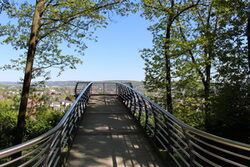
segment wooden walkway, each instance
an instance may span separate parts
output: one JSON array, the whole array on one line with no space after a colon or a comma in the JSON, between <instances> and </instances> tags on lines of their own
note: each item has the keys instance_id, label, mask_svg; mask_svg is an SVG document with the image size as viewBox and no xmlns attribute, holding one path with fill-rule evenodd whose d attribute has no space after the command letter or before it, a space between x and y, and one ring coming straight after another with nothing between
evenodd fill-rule
<instances>
[{"instance_id":1,"label":"wooden walkway","mask_svg":"<svg viewBox=\"0 0 250 167\"><path fill-rule=\"evenodd\" d=\"M122 103L118 101L117 96L111 96L99 95L97 96L92 96L88 107L84 116L80 124L80 126L69 155L66 166L73 167L135 167L161 167L165 166L155 152L147 138L144 136L143 132L137 125Z\"/></svg>"}]
</instances>

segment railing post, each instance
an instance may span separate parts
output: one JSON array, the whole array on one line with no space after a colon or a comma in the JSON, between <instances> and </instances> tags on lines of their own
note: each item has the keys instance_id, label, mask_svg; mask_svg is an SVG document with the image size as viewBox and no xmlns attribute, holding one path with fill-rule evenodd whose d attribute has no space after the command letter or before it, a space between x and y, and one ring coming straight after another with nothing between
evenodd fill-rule
<instances>
[{"instance_id":1,"label":"railing post","mask_svg":"<svg viewBox=\"0 0 250 167\"><path fill-rule=\"evenodd\" d=\"M94 94L93 93L92 85L89 91L90 91L90 94Z\"/></svg>"},{"instance_id":2,"label":"railing post","mask_svg":"<svg viewBox=\"0 0 250 167\"><path fill-rule=\"evenodd\" d=\"M87 91L89 92L86 92L85 100L83 104L84 108L83 109L85 113L85 110L89 101L90 95L90 90Z\"/></svg>"},{"instance_id":3,"label":"railing post","mask_svg":"<svg viewBox=\"0 0 250 167\"><path fill-rule=\"evenodd\" d=\"M59 130L53 135L51 144L49 146L48 150L48 154L47 158L45 162L45 166L48 167L46 166L50 167L53 163L54 166L57 166L56 162L59 163L60 163L62 157L61 156L61 141L62 131L60 127L60 130ZM55 152L55 151L57 151L56 155ZM58 157L58 161L56 161L57 159ZM54 146L54 150L53 148ZM57 145L54 145L55 144Z\"/></svg>"},{"instance_id":4,"label":"railing post","mask_svg":"<svg viewBox=\"0 0 250 167\"><path fill-rule=\"evenodd\" d=\"M133 110L131 106L131 111L133 115L134 115L134 114L136 110L136 104L137 106L136 101L136 93L134 92L132 92L133 102Z\"/></svg>"},{"instance_id":5,"label":"railing post","mask_svg":"<svg viewBox=\"0 0 250 167\"><path fill-rule=\"evenodd\" d=\"M78 84L80 83L77 82L75 88L74 92L75 90L75 96L74 94L75 99L76 99L78 95L77 90Z\"/></svg>"},{"instance_id":6,"label":"railing post","mask_svg":"<svg viewBox=\"0 0 250 167\"><path fill-rule=\"evenodd\" d=\"M62 145L62 130L60 130L59 138L58 141L59 139L58 144L57 146L59 150L58 149L58 154L59 158L57 163L56 166L60 166L57 164L61 164L63 159L62 160L63 156L62 158L62 150L63 152L62 148L63 150Z\"/></svg>"},{"instance_id":7,"label":"railing post","mask_svg":"<svg viewBox=\"0 0 250 167\"><path fill-rule=\"evenodd\" d=\"M105 92L105 83L103 83L103 95Z\"/></svg>"},{"instance_id":8,"label":"railing post","mask_svg":"<svg viewBox=\"0 0 250 167\"><path fill-rule=\"evenodd\" d=\"M164 122L165 120L164 124L165 122L167 129L167 133L168 133L166 137L168 141L169 142L167 146L168 150L171 154L173 154L173 150L171 146L173 145L173 141L171 140L172 136L171 138L172 134L171 131L172 127L167 123L170 123L171 125L171 121L167 120L171 118L167 118L166 116L162 116L164 117Z\"/></svg>"},{"instance_id":9,"label":"railing post","mask_svg":"<svg viewBox=\"0 0 250 167\"><path fill-rule=\"evenodd\" d=\"M129 89L129 96L128 94L129 100L129 104L130 112L132 110L133 98L133 94L132 90Z\"/></svg>"},{"instance_id":10,"label":"railing post","mask_svg":"<svg viewBox=\"0 0 250 167\"><path fill-rule=\"evenodd\" d=\"M120 88L120 97L122 102L124 103L124 96L125 92L124 94L124 89L121 85Z\"/></svg>"},{"instance_id":11,"label":"railing post","mask_svg":"<svg viewBox=\"0 0 250 167\"><path fill-rule=\"evenodd\" d=\"M116 88L115 91L116 95L120 96L118 94L118 84L116 82L115 86L116 84Z\"/></svg>"},{"instance_id":12,"label":"railing post","mask_svg":"<svg viewBox=\"0 0 250 167\"><path fill-rule=\"evenodd\" d=\"M92 86L87 90L86 94L86 98L87 98L85 103L85 107L86 107L89 101L89 99L92 93Z\"/></svg>"},{"instance_id":13,"label":"railing post","mask_svg":"<svg viewBox=\"0 0 250 167\"><path fill-rule=\"evenodd\" d=\"M193 147L190 141L190 138L187 131L183 128L182 128L184 136L185 136L186 143L188 147L189 157L190 155L189 163L190 167L195 166L194 164L195 158L194 154L192 153Z\"/></svg>"},{"instance_id":14,"label":"railing post","mask_svg":"<svg viewBox=\"0 0 250 167\"><path fill-rule=\"evenodd\" d=\"M147 128L148 120L148 108L145 100L143 99L144 108L145 112L144 110L145 114L145 123L144 128L146 129Z\"/></svg>"},{"instance_id":15,"label":"railing post","mask_svg":"<svg viewBox=\"0 0 250 167\"><path fill-rule=\"evenodd\" d=\"M128 88L127 87L123 88L125 89L124 94L124 103L126 106L127 108L128 106Z\"/></svg>"},{"instance_id":16,"label":"railing post","mask_svg":"<svg viewBox=\"0 0 250 167\"><path fill-rule=\"evenodd\" d=\"M48 167L49 157L50 155L51 145L47 145L46 152L45 150L46 156L44 163L45 161L44 166L44 167ZM51 138L49 140L53 141L53 136L51 136Z\"/></svg>"},{"instance_id":17,"label":"railing post","mask_svg":"<svg viewBox=\"0 0 250 167\"><path fill-rule=\"evenodd\" d=\"M139 96L138 95L139 99L138 98L139 102L138 100L139 104L139 110L138 119L140 122L142 110L142 102L141 98L143 97Z\"/></svg>"},{"instance_id":18,"label":"railing post","mask_svg":"<svg viewBox=\"0 0 250 167\"><path fill-rule=\"evenodd\" d=\"M79 102L76 107L77 109L78 116L77 120L78 122L81 117L82 113L81 109L81 105L82 97L81 98L79 101Z\"/></svg>"},{"instance_id":19,"label":"railing post","mask_svg":"<svg viewBox=\"0 0 250 167\"><path fill-rule=\"evenodd\" d=\"M154 120L155 127L154 128L154 136L153 134L154 138L157 134L158 126L158 119L156 119L157 115L156 116L157 112L156 114L155 109L156 108L152 107L152 111ZM160 119L160 118L159 117L159 119Z\"/></svg>"}]
</instances>

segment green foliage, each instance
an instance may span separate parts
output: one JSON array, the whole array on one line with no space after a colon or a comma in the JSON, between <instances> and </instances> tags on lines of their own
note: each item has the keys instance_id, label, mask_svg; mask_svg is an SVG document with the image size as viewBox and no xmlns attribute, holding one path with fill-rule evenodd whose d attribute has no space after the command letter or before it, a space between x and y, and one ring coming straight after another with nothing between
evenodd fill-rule
<instances>
[{"instance_id":1,"label":"green foliage","mask_svg":"<svg viewBox=\"0 0 250 167\"><path fill-rule=\"evenodd\" d=\"M247 51L245 27L247 20L247 13L242 10L246 7L248 1L234 0L202 0L197 5L182 12L180 11L199 1L184 1L180 0L172 1L166 1L142 0L142 16L146 19L151 20L153 24L149 29L153 35L153 45L151 49L146 49L142 50L142 57L145 62L145 88L155 96L155 101L162 105L166 105L166 93L165 88L168 83L165 78L166 74L165 51L166 43L168 44L167 54L170 56L172 87L172 93L174 109L173 114L188 124L203 130L209 129L215 133L222 135L225 129L225 136L230 137L227 133L226 128L217 131L215 127L219 126L218 120L224 120L225 117L229 122L223 124L237 134L240 127L245 130L240 130L243 132L249 131L246 124L248 115L242 116L236 116L240 109L234 106L245 106L240 102L247 101L246 97L237 91L241 100L229 100L234 94L226 94L234 91L233 87L228 87L227 84L236 84L245 82L247 77ZM166 29L171 26L171 37L166 41ZM228 111L230 109L236 111L234 114ZM238 138L243 138L243 135L239 135ZM220 91L219 95L214 93ZM245 134L245 138L250 134ZM216 86L221 84L221 87Z\"/></svg>"},{"instance_id":2,"label":"green foliage","mask_svg":"<svg viewBox=\"0 0 250 167\"><path fill-rule=\"evenodd\" d=\"M218 90L218 94L212 98L211 112L209 116L209 127L208 131L214 134L228 138L244 142L250 143L250 123L249 125L250 119L250 98L249 94L250 90L250 85L245 83L239 83L235 84L226 84L219 86Z\"/></svg>"},{"instance_id":3,"label":"green foliage","mask_svg":"<svg viewBox=\"0 0 250 167\"><path fill-rule=\"evenodd\" d=\"M202 111L202 100L197 98L189 97L188 96L185 100L177 102L174 104L175 108L174 115L185 123L193 127L204 130L204 114Z\"/></svg>"},{"instance_id":4,"label":"green foliage","mask_svg":"<svg viewBox=\"0 0 250 167\"><path fill-rule=\"evenodd\" d=\"M25 136L25 140L28 140L36 137L46 132L54 127L58 124L62 117L64 113L63 112L55 111L54 111L48 107L41 107L37 109L35 120L34 118L28 118L26 121L26 127Z\"/></svg>"},{"instance_id":5,"label":"green foliage","mask_svg":"<svg viewBox=\"0 0 250 167\"><path fill-rule=\"evenodd\" d=\"M7 0L0 0L0 15L2 11L7 9L10 5L9 1Z\"/></svg>"},{"instance_id":6,"label":"green foliage","mask_svg":"<svg viewBox=\"0 0 250 167\"><path fill-rule=\"evenodd\" d=\"M156 91L161 94L161 98L165 101L166 107L170 113L173 113L173 107L172 84L173 80L176 76L176 71L178 71L176 64L182 59L181 55L182 51L178 49L179 37L178 28L182 26L181 21L181 17L190 9L198 5L199 1L195 1L175 0L171 1L161 0L157 1L153 0L143 0L141 4L142 8L142 15L145 19L150 20L155 23L148 28L153 34L153 45L152 49L145 49L141 51L142 53L141 57L145 60L145 80L144 84L147 89L152 92Z\"/></svg>"},{"instance_id":7,"label":"green foliage","mask_svg":"<svg viewBox=\"0 0 250 167\"><path fill-rule=\"evenodd\" d=\"M16 124L17 120L17 112L12 110L11 108L5 104L2 105L3 102L1 101L0 121L0 149L1 149L12 146L13 145L12 142L14 137Z\"/></svg>"},{"instance_id":8,"label":"green foliage","mask_svg":"<svg viewBox=\"0 0 250 167\"><path fill-rule=\"evenodd\" d=\"M40 135L46 132L56 126L59 122L64 114L63 112L55 111L54 112L51 108L44 106L37 108L36 116L35 118L31 117L27 117L27 119L25 127L25 135L24 139L25 141L31 139ZM1 121L0 128L0 149L6 148L12 146L13 144L13 140L16 132L17 114L18 114L17 110L13 109L13 101L7 100L9 101L0 101L0 123Z\"/></svg>"},{"instance_id":9,"label":"green foliage","mask_svg":"<svg viewBox=\"0 0 250 167\"><path fill-rule=\"evenodd\" d=\"M84 54L86 40L96 40L96 37L92 35L96 29L106 27L108 23L106 18L113 12L122 15L126 15L128 11L135 11L134 4L124 0L83 1L81 0L62 0L58 1L54 0L46 0L42 11L40 25L32 25L39 27L36 41L37 43L35 50L36 54L34 61L33 78L38 77L44 77L45 79L49 79L50 68L55 68L59 70L58 76L67 68L75 69L77 64L81 64L82 62L81 58ZM15 50L23 50L23 54L17 59L11 60L11 64L3 66L2 69L6 70L8 69L23 70L26 63L26 58L29 45L28 43L30 38L33 17L38 3L22 2L13 2L8 9L5 10L10 19L15 21L0 26L0 36L3 37L2 44L11 44ZM76 52L70 56L62 51L66 47Z\"/></svg>"},{"instance_id":10,"label":"green foliage","mask_svg":"<svg viewBox=\"0 0 250 167\"><path fill-rule=\"evenodd\" d=\"M15 22L10 22L4 25L0 25L0 36L3 39L2 44L10 44L14 49L25 51L15 60L11 60L12 63L1 68L6 69L24 70L23 88L22 91L17 126L17 130L18 132L15 138L15 143L18 144L22 142L24 131L25 117L27 110L28 99L31 82L33 78L41 77L48 81L51 67L59 69L59 76L66 68L75 69L77 64L82 63L82 62L79 56L82 56L86 47L85 42L86 39L96 39L92 37L93 31L101 27L106 27L107 23L107 18L111 12L116 12L117 14L124 15L129 11L133 11L131 2L126 0L104 0L98 1L66 0L38 0L32 3L27 1L19 3L12 2L10 6L6 11L7 16ZM63 53L62 48L66 46L70 49L73 45L73 50L77 52L77 54L70 55Z\"/></svg>"}]
</instances>

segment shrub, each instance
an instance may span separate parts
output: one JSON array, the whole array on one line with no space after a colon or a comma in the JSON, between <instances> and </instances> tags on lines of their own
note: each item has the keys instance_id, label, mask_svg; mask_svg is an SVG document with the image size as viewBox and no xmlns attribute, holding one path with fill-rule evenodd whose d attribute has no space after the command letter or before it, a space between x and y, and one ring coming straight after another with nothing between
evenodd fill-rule
<instances>
[{"instance_id":1,"label":"shrub","mask_svg":"<svg viewBox=\"0 0 250 167\"><path fill-rule=\"evenodd\" d=\"M61 119L64 114L63 112L55 111L54 111L50 108L46 106L43 106L38 108L36 113L35 118L27 116L26 121L25 130L25 134L24 141L29 140L42 134L48 131L52 128L57 125L57 124ZM15 133L15 128L17 123L17 119L18 111L13 109L11 106L13 106L10 102L6 101L1 101L0 104L0 149L3 149L8 147L13 146L13 142Z\"/></svg>"},{"instance_id":2,"label":"shrub","mask_svg":"<svg viewBox=\"0 0 250 167\"><path fill-rule=\"evenodd\" d=\"M12 141L13 142L15 132L15 128L17 121L17 112L15 111L10 110L6 109L8 110L2 110L0 113L0 149L1 149L12 146L13 145Z\"/></svg>"},{"instance_id":3,"label":"shrub","mask_svg":"<svg viewBox=\"0 0 250 167\"><path fill-rule=\"evenodd\" d=\"M38 136L48 131L57 125L61 119L64 114L63 112L58 111L54 111L52 110L48 107L41 107L37 109L35 120L34 118L28 118L26 122L25 139L26 140L28 140Z\"/></svg>"},{"instance_id":4,"label":"shrub","mask_svg":"<svg viewBox=\"0 0 250 167\"><path fill-rule=\"evenodd\" d=\"M241 84L225 84L223 87L219 88L218 95L213 98L212 97L211 110L209 117L209 126L208 131L214 134L224 137L244 142L250 143L250 102L249 91L250 93L249 85Z\"/></svg>"}]
</instances>

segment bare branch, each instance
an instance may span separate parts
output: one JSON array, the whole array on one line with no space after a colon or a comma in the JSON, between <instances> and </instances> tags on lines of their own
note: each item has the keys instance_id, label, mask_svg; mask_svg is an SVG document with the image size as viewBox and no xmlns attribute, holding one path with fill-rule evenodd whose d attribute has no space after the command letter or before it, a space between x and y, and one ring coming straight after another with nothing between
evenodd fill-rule
<instances>
[{"instance_id":1,"label":"bare branch","mask_svg":"<svg viewBox=\"0 0 250 167\"><path fill-rule=\"evenodd\" d=\"M46 24L43 24L39 27L41 28L42 26L51 24L55 22L62 22L62 23L55 27L50 31L39 38L40 39L44 38L48 35L50 34L57 29L62 27L66 25L71 23L74 20L87 14L92 11L97 11L103 8L108 8L106 7L112 6L118 4L122 2L124 2L127 0L123 0L119 1L107 4L100 6L96 5L93 7L89 9L87 9L83 11L76 13L70 16L68 16L65 18L56 19L54 18L46 18L51 20L52 21Z\"/></svg>"},{"instance_id":2,"label":"bare branch","mask_svg":"<svg viewBox=\"0 0 250 167\"><path fill-rule=\"evenodd\" d=\"M194 63L196 71L197 71L200 76L203 83L204 85L206 82L205 76L201 70L198 66L197 62L191 49L188 49L188 53L190 54L193 64ZM181 26L180 28L180 32L182 37L185 42L187 42L187 39L184 33L183 32Z\"/></svg>"},{"instance_id":3,"label":"bare branch","mask_svg":"<svg viewBox=\"0 0 250 167\"><path fill-rule=\"evenodd\" d=\"M175 20L176 19L181 15L181 14L190 9L197 6L199 4L200 0L198 0L197 3L191 5L183 9L174 16L171 21L171 25Z\"/></svg>"}]
</instances>

